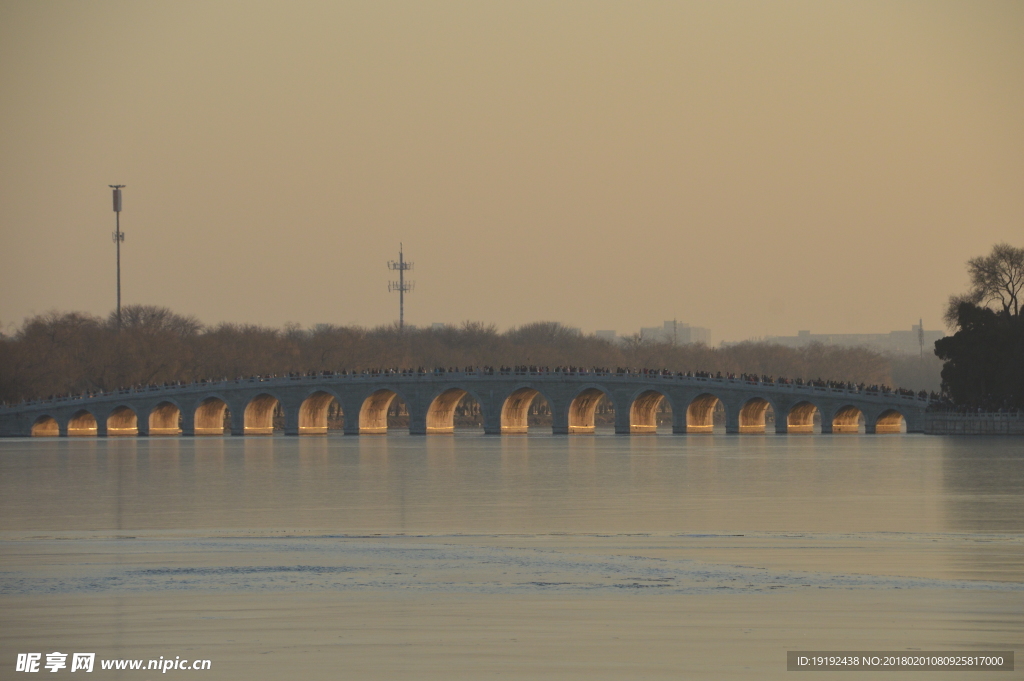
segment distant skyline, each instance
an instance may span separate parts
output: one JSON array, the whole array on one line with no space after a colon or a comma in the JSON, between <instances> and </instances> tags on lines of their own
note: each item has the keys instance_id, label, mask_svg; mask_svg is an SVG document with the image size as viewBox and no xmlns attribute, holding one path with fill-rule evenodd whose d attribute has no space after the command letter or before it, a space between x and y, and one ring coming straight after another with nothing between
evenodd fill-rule
<instances>
[{"instance_id":1,"label":"distant skyline","mask_svg":"<svg viewBox=\"0 0 1024 681\"><path fill-rule=\"evenodd\" d=\"M386 289L401 241L417 287L406 299L406 322L418 326L474 320L505 328L543 320L627 334L669 318L711 329L714 343L797 333L883 333L917 324L939 330L946 297L967 289L966 261L1002 241L1024 244L1024 2L428 2L20 2L0 0L0 328L9 333L31 314L72 309L107 316L115 305L112 184L123 184L122 302L161 305L208 322L383 325L398 320L398 299Z\"/></svg>"}]
</instances>

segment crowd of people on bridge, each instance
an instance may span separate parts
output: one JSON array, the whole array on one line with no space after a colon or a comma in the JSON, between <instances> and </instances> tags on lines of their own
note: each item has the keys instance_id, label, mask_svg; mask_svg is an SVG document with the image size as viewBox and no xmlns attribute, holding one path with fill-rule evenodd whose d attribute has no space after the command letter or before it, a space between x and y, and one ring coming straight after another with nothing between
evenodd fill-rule
<instances>
[{"instance_id":1,"label":"crowd of people on bridge","mask_svg":"<svg viewBox=\"0 0 1024 681\"><path fill-rule=\"evenodd\" d=\"M918 392L902 388L894 388L884 385L817 379L809 380L778 377L763 374L697 371L675 372L665 369L586 367L571 365L559 366L515 365L495 367L491 366L437 367L429 370L423 367L411 368L378 368L357 370L290 372L284 376L291 379L344 376L389 376L442 375L453 373L484 375L536 375L559 374L605 376L612 375L627 377L636 376L651 378L692 378L737 381L762 385L792 385L835 389L858 393L896 395L929 399L934 409L955 410L948 397L922 390ZM90 398L113 394L138 392L228 382L228 377L220 379L200 379L190 383L181 381L123 387L113 391L88 391L78 394L51 395L39 400L23 400L19 405L29 405L37 403ZM277 374L253 375L246 377L235 377L235 383L265 381L281 378ZM3 403L4 407L17 406Z\"/></svg>"}]
</instances>

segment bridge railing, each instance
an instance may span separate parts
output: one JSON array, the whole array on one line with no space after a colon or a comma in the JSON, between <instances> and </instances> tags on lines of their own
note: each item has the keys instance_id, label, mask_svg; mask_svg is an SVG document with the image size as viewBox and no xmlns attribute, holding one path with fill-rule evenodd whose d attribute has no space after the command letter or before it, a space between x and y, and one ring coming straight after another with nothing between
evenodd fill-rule
<instances>
[{"instance_id":1,"label":"bridge railing","mask_svg":"<svg viewBox=\"0 0 1024 681\"><path fill-rule=\"evenodd\" d=\"M487 379L511 376L553 379L576 377L621 381L640 380L670 382L733 384L764 387L795 392L820 392L860 397L882 398L925 403L932 402L928 397L902 394L892 391L848 389L791 382L758 381L742 378L699 376L689 376L680 373L595 371L591 370L563 371L532 371L487 369L453 371L439 370L425 371L401 370L386 370L349 373L326 372L283 376L252 376L233 379L203 380L171 385L150 385L24 401L14 405L0 405L0 411L10 411L32 406L58 404L106 398L113 396L161 392L177 393L251 383L327 382L352 381L428 380L442 377L455 380Z\"/></svg>"}]
</instances>

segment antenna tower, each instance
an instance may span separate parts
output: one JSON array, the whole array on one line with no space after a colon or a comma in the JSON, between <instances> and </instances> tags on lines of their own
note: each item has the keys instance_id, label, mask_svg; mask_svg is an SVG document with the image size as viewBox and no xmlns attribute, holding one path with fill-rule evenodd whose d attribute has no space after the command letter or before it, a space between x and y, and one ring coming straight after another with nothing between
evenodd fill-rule
<instances>
[{"instance_id":1,"label":"antenna tower","mask_svg":"<svg viewBox=\"0 0 1024 681\"><path fill-rule=\"evenodd\" d=\"M119 222L119 218L122 207L122 194L121 189L127 185L108 185L113 191L113 209L116 215L116 230L112 235L112 239L116 245L116 285L117 289L116 310L116 314L118 330L120 330L122 325L121 306L121 288L120 265L120 246L124 239L124 233L120 232Z\"/></svg>"},{"instance_id":2,"label":"antenna tower","mask_svg":"<svg viewBox=\"0 0 1024 681\"><path fill-rule=\"evenodd\" d=\"M396 261L388 261L388 267L390 270L397 271L399 277L398 281L389 281L388 288L389 292L398 291L400 295L400 312L399 327L400 331L404 329L404 296L406 292L411 292L415 286L415 282L410 281L406 281L404 275L406 271L413 269L413 263L404 260L403 248L400 242L399 259Z\"/></svg>"}]
</instances>

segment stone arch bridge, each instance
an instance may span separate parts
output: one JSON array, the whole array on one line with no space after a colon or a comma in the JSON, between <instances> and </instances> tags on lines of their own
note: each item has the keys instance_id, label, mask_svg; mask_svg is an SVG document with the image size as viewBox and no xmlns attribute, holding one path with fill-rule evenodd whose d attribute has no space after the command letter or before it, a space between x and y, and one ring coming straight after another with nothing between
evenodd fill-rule
<instances>
[{"instance_id":1,"label":"stone arch bridge","mask_svg":"<svg viewBox=\"0 0 1024 681\"><path fill-rule=\"evenodd\" d=\"M816 413L822 433L893 433L922 431L927 399L914 396L724 378L703 378L675 374L635 373L466 370L442 372L388 371L384 372L242 379L129 389L89 396L36 401L0 408L0 436L151 435L248 435L273 433L274 413L283 413L285 435L326 434L328 408L336 400L342 414L345 435L387 433L387 413L394 400L401 399L407 405L410 434L452 433L455 409L467 395L479 403L485 434L526 433L528 412L535 398L542 395L551 409L553 434L594 433L595 409L603 396L613 405L616 434L656 433L658 408L671 406L674 433L711 433L715 408L722 404L726 433L765 433L767 409L773 410L775 433L813 432Z\"/></svg>"}]
</instances>

